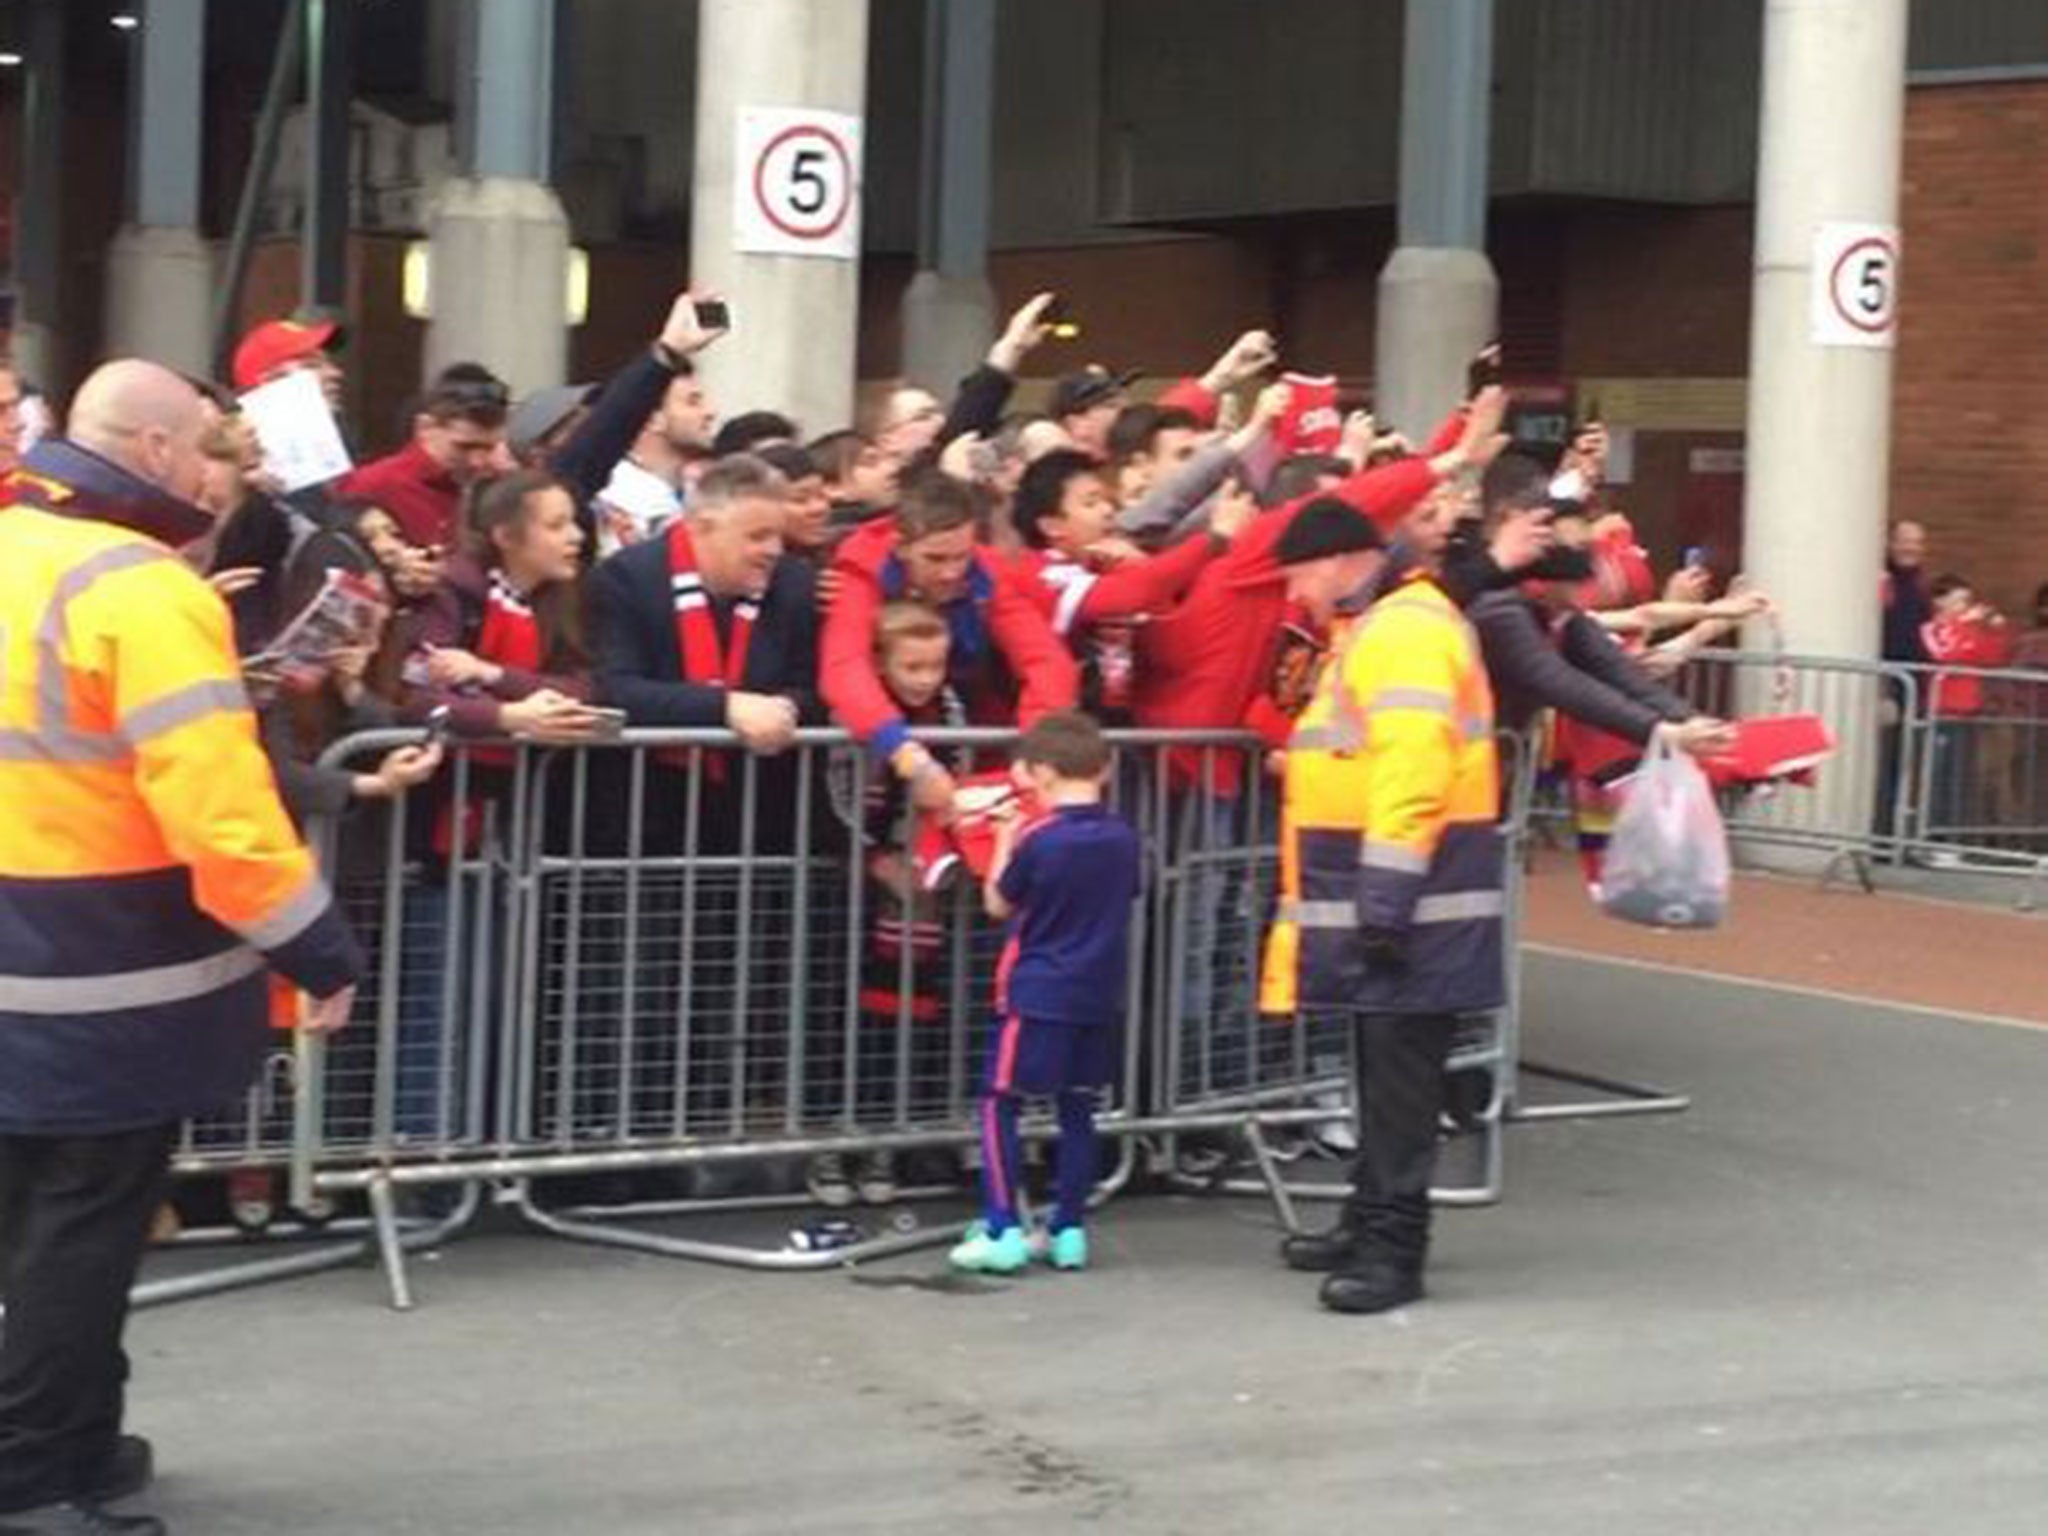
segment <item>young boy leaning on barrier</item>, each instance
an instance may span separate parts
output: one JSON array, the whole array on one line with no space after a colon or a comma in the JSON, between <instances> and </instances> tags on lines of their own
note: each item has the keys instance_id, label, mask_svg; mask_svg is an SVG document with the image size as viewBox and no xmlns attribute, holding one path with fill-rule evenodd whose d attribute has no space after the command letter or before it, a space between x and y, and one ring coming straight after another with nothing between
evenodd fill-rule
<instances>
[{"instance_id":1,"label":"young boy leaning on barrier","mask_svg":"<svg viewBox=\"0 0 2048 1536\"><path fill-rule=\"evenodd\" d=\"M864 1123L893 1120L899 1019L910 1021L911 1112L935 1092L943 1092L945 1041L937 976L944 941L934 896L926 889L907 833L908 787L892 774L874 771L865 776L861 802L855 805L849 784L836 807L863 847L866 882L858 1047L858 1110ZM962 726L967 716L947 677L951 635L944 617L925 604L900 599L883 605L875 624L875 666L890 699L910 726ZM813 1158L806 1181L814 1198L827 1207L890 1203L897 1195L894 1159L886 1150L866 1153L852 1172L838 1153ZM840 1083L833 1042L813 1056ZM819 1105L828 1116L837 1106Z\"/></svg>"},{"instance_id":2,"label":"young boy leaning on barrier","mask_svg":"<svg viewBox=\"0 0 2048 1536\"><path fill-rule=\"evenodd\" d=\"M998 1027L990 1045L980 1108L984 1214L949 1257L959 1270L1014 1274L1033 1257L1017 1198L1021 1167L1018 1122L1024 1096L1054 1099L1059 1123L1055 1202L1046 1257L1058 1269L1077 1270L1087 1265L1086 1204L1096 1173L1095 1106L1099 1090L1113 1083L1121 1053L1131 910L1140 885L1140 842L1134 829L1102 803L1112 756L1099 726L1084 713L1065 711L1045 715L1022 735L1012 772L1019 785L1034 790L1046 813L1023 826L1014 815L1001 823L983 895L990 915L1012 924L998 975Z\"/></svg>"}]
</instances>

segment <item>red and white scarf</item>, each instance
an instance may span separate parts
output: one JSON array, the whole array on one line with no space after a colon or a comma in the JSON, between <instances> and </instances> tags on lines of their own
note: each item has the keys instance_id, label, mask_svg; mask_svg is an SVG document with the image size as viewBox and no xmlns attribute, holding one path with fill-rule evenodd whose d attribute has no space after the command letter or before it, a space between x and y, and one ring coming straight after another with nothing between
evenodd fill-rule
<instances>
[{"instance_id":1,"label":"red and white scarf","mask_svg":"<svg viewBox=\"0 0 2048 1536\"><path fill-rule=\"evenodd\" d=\"M721 643L710 599L697 566L693 543L686 525L677 522L668 530L670 574L678 645L683 680L739 688L743 683L753 627L760 610L759 600L749 597L735 602L728 642Z\"/></svg>"},{"instance_id":2,"label":"red and white scarf","mask_svg":"<svg viewBox=\"0 0 2048 1536\"><path fill-rule=\"evenodd\" d=\"M535 673L543 669L544 649L540 627L528 596L511 583L500 570L490 571L481 622L475 644L476 656L510 670ZM490 766L511 767L516 754L508 748L488 747L473 750L472 761Z\"/></svg>"},{"instance_id":3,"label":"red and white scarf","mask_svg":"<svg viewBox=\"0 0 2048 1536\"><path fill-rule=\"evenodd\" d=\"M541 632L530 600L507 580L501 571L490 572L482 621L476 643L476 655L506 668L529 672L540 672L544 660Z\"/></svg>"},{"instance_id":4,"label":"red and white scarf","mask_svg":"<svg viewBox=\"0 0 2048 1536\"><path fill-rule=\"evenodd\" d=\"M686 524L678 521L668 529L670 575L682 680L739 689L744 682L753 627L760 610L759 600L744 596L734 604L729 636L722 644L710 598L697 565L693 542ZM723 782L727 766L722 752L709 752L702 759L711 782ZM687 760L688 752L677 755Z\"/></svg>"},{"instance_id":5,"label":"red and white scarf","mask_svg":"<svg viewBox=\"0 0 2048 1536\"><path fill-rule=\"evenodd\" d=\"M532 673L540 671L544 660L542 637L530 600L497 569L489 573L481 623L472 648L478 657L508 669ZM465 808L461 840L466 854L473 854L481 844L482 802L473 783ZM452 804L441 805L432 833L433 848L445 858L453 853L456 839ZM511 768L516 760L516 749L497 746L481 746L468 749L471 764L495 768Z\"/></svg>"}]
</instances>

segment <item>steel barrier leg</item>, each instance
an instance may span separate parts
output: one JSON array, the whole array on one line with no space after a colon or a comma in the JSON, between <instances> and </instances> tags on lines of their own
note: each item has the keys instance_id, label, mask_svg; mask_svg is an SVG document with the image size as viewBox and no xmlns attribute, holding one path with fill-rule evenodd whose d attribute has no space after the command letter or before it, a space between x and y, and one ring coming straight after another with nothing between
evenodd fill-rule
<instances>
[{"instance_id":1,"label":"steel barrier leg","mask_svg":"<svg viewBox=\"0 0 2048 1536\"><path fill-rule=\"evenodd\" d=\"M1540 1064L1524 1060L1519 1065L1520 1072L1589 1089L1613 1097L1598 1101L1582 1101L1540 1105L1517 1104L1510 1118L1518 1122L1547 1121L1682 1113L1692 1105L1689 1096L1653 1087Z\"/></svg>"},{"instance_id":2,"label":"steel barrier leg","mask_svg":"<svg viewBox=\"0 0 2048 1536\"><path fill-rule=\"evenodd\" d=\"M875 1237L843 1247L816 1251L759 1248L638 1231L612 1224L575 1220L547 1211L532 1202L530 1180L517 1180L506 1202L525 1222L541 1231L567 1239L672 1257L767 1271L799 1272L833 1269L949 1243L965 1232L968 1222L960 1221Z\"/></svg>"},{"instance_id":3,"label":"steel barrier leg","mask_svg":"<svg viewBox=\"0 0 2048 1536\"><path fill-rule=\"evenodd\" d=\"M393 1187L388 1175L380 1175L368 1184L367 1193L374 1221L377 1246L393 1309L400 1311L411 1310L414 1305L406 1263L405 1249L399 1228Z\"/></svg>"},{"instance_id":4,"label":"steel barrier leg","mask_svg":"<svg viewBox=\"0 0 2048 1536\"><path fill-rule=\"evenodd\" d=\"M1251 1151L1261 1177L1285 1231L1291 1235L1298 1235L1302 1230L1289 1186L1281 1174L1260 1123L1256 1119L1246 1122L1244 1137Z\"/></svg>"},{"instance_id":5,"label":"steel barrier leg","mask_svg":"<svg viewBox=\"0 0 2048 1536\"><path fill-rule=\"evenodd\" d=\"M1819 889L1823 891L1830 889L1845 866L1852 872L1861 891L1867 895L1874 895L1877 889L1869 855L1865 850L1845 849L1836 853L1823 871L1819 881Z\"/></svg>"},{"instance_id":6,"label":"steel barrier leg","mask_svg":"<svg viewBox=\"0 0 2048 1536\"><path fill-rule=\"evenodd\" d=\"M362 1240L290 1255L267 1258L219 1267L198 1274L141 1282L130 1291L130 1307L140 1309L323 1272L356 1264L369 1252L369 1244Z\"/></svg>"}]
</instances>

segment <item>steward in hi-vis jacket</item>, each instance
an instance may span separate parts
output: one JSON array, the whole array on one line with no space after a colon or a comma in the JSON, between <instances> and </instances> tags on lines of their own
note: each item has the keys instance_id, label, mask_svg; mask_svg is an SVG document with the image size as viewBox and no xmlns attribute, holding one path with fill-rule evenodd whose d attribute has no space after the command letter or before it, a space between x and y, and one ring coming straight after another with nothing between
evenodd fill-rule
<instances>
[{"instance_id":1,"label":"steward in hi-vis jacket","mask_svg":"<svg viewBox=\"0 0 2048 1536\"><path fill-rule=\"evenodd\" d=\"M110 363L86 380L73 405L71 440L41 443L0 490L0 1251L5 1257L5 1331L0 1336L0 1516L36 1510L23 1529L158 1531L155 1520L99 1513L97 1504L136 1490L149 1474L148 1443L119 1435L126 1362L119 1345L128 1297L181 1118L223 1106L249 1083L268 1045L268 974L273 968L315 998L310 1022L329 1028L345 1017L361 958L280 801L240 679L226 605L176 552L211 532L211 518L193 505L205 408L193 387L165 369L133 360Z\"/></svg>"},{"instance_id":2,"label":"steward in hi-vis jacket","mask_svg":"<svg viewBox=\"0 0 2048 1536\"><path fill-rule=\"evenodd\" d=\"M1446 1059L1458 1016L1503 1004L1503 846L1496 824L1499 791L1491 693L1473 632L1424 564L1359 613L1344 615L1345 600L1369 588L1384 559L1372 529L1334 506L1311 502L1279 546L1293 596L1320 619L1335 619L1331 656L1287 749L1280 908L1267 951L1261 1006L1269 1015L1338 1008L1352 1016L1359 1146L1351 1196L1334 1233L1290 1242L1285 1255L1295 1267L1336 1271L1324 1285L1323 1302L1339 1311L1382 1311L1420 1296Z\"/></svg>"}]
</instances>

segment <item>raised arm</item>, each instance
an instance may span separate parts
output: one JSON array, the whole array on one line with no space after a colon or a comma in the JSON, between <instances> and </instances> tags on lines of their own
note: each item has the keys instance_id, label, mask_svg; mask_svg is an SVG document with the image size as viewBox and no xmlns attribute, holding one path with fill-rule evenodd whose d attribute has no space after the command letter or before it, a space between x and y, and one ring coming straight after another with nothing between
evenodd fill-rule
<instances>
[{"instance_id":1,"label":"raised arm","mask_svg":"<svg viewBox=\"0 0 2048 1536\"><path fill-rule=\"evenodd\" d=\"M1003 332L991 346L983 364L961 381L933 447L939 450L956 439L971 433L987 438L995 432L1013 390L1024 358L1044 340L1050 329L1042 317L1055 296L1048 291L1034 295L1011 316Z\"/></svg>"},{"instance_id":2,"label":"raised arm","mask_svg":"<svg viewBox=\"0 0 2048 1536\"><path fill-rule=\"evenodd\" d=\"M686 291L675 299L665 323L650 348L614 373L591 405L587 417L552 459L552 471L574 490L579 503L586 503L601 491L686 362L725 334L725 330L705 328L698 321L695 295Z\"/></svg>"}]
</instances>

